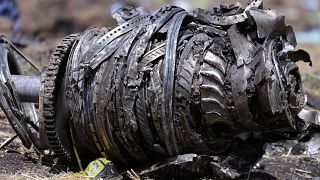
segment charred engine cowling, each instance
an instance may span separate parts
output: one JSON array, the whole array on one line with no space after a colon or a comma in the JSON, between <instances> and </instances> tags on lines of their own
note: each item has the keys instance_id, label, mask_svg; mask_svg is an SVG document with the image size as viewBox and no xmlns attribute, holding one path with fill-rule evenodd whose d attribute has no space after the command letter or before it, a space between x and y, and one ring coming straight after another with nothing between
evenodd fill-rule
<instances>
[{"instance_id":1,"label":"charred engine cowling","mask_svg":"<svg viewBox=\"0 0 320 180\"><path fill-rule=\"evenodd\" d=\"M120 25L112 30L105 28L91 28L73 38L67 38L65 52L58 49L58 54L53 56L44 77L43 92L43 120L50 146L56 154L72 157L72 146L69 133L71 128L76 146L87 153L106 156L117 162L128 164L192 152L203 154L224 152L231 146L234 139L244 132L282 131L287 132L296 127L295 120L297 114L303 107L304 101L298 69L292 60L288 59L288 55L296 44L291 27L284 24L284 17L271 10L260 10L257 5L247 9L236 6L227 6L211 11L199 10L191 14L178 7L164 6L152 12L142 9L125 8L116 12L115 16ZM65 115L69 113L65 109L70 112L70 118ZM224 14L230 14L227 18Z\"/></svg>"},{"instance_id":2,"label":"charred engine cowling","mask_svg":"<svg viewBox=\"0 0 320 180\"><path fill-rule=\"evenodd\" d=\"M191 14L178 7L165 5L154 11L150 11L143 8L121 8L113 14L119 25L115 28L90 28L81 33L68 36L58 46L51 58L47 70L41 76L39 136L39 149L50 148L57 157L69 160L75 157L74 146L78 150L81 158L92 159L101 156L107 157L117 164L131 166L183 154L194 153L201 155L219 155L223 156L227 153L238 151L235 142L256 139L264 133L288 134L298 132L304 125L298 116L306 102L296 61L300 60L309 61L308 57L301 57L302 50L295 52L296 40L291 26L285 25L284 16L272 10L262 10L262 1L254 0L245 7L238 4L220 6L211 10L198 9Z\"/></svg>"}]
</instances>

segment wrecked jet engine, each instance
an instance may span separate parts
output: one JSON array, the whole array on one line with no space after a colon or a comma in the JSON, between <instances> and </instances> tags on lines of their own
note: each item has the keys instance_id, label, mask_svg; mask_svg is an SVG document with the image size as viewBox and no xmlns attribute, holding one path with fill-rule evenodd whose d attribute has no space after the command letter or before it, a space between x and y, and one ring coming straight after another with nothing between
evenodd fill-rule
<instances>
[{"instance_id":1,"label":"wrecked jet engine","mask_svg":"<svg viewBox=\"0 0 320 180\"><path fill-rule=\"evenodd\" d=\"M82 159L92 160L99 156L108 157L118 166L133 166L148 162L157 162L162 159L176 157L170 162L174 165L185 162L196 162L196 165L185 165L182 169L189 172L206 174L209 166L212 173L227 172L231 169L246 171L262 156L264 143L270 134L280 134L287 137L295 137L311 124L318 124L318 114L304 109L307 99L304 94L298 67L295 63L300 60L312 63L307 53L301 50L295 52L296 41L292 27L285 25L284 16L272 10L263 10L262 0L254 0L244 7L239 4L225 5L209 10L198 9L191 14L178 7L165 5L154 11L149 11L143 8L121 8L113 14L119 25L115 28L90 28L83 32L65 37L52 54L46 71L39 77L23 76L7 42L1 49L1 105L18 136L27 148L33 146L40 151L51 149L55 156L68 161L74 160L76 155ZM39 102L39 118L33 104ZM194 168L204 164L205 168ZM251 152L253 146L256 152Z\"/></svg>"}]
</instances>

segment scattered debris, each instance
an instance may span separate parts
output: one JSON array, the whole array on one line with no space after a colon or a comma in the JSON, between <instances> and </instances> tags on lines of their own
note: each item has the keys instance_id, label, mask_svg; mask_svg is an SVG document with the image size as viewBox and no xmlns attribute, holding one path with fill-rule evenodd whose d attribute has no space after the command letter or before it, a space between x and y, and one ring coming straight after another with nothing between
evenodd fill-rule
<instances>
[{"instance_id":1,"label":"scattered debris","mask_svg":"<svg viewBox=\"0 0 320 180\"><path fill-rule=\"evenodd\" d=\"M72 174L73 177L86 178L108 178L106 179L114 178L118 177L118 179L121 179L121 175L119 175L117 170L113 163L105 158L99 158L95 160L91 162L90 162L86 169L83 172Z\"/></svg>"},{"instance_id":2,"label":"scattered debris","mask_svg":"<svg viewBox=\"0 0 320 180\"><path fill-rule=\"evenodd\" d=\"M9 138L0 145L0 150L12 142L17 136L18 135L15 135Z\"/></svg>"}]
</instances>

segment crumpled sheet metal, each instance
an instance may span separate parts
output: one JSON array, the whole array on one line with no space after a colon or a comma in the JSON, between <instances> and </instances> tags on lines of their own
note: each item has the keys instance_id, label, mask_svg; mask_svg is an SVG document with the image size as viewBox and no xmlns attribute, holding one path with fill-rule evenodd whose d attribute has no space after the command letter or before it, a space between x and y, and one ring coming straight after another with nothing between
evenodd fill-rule
<instances>
[{"instance_id":1,"label":"crumpled sheet metal","mask_svg":"<svg viewBox=\"0 0 320 180\"><path fill-rule=\"evenodd\" d=\"M308 126L312 126L319 127L320 125L320 116L318 112L316 111L312 111L304 109L299 112L298 117L302 119L303 121L304 119L305 125L306 123L305 128L307 128Z\"/></svg>"},{"instance_id":2,"label":"crumpled sheet metal","mask_svg":"<svg viewBox=\"0 0 320 180\"><path fill-rule=\"evenodd\" d=\"M295 155L297 156L302 155L306 157L320 157L320 134L318 133L313 133L315 134L310 134L308 138L304 137L299 139L300 140L285 140L277 142L267 144L265 156L270 157L275 157Z\"/></svg>"},{"instance_id":3,"label":"crumpled sheet metal","mask_svg":"<svg viewBox=\"0 0 320 180\"><path fill-rule=\"evenodd\" d=\"M308 142L306 142L306 150L307 148L306 154L311 155L318 155L316 156L320 157L320 134L314 134Z\"/></svg>"},{"instance_id":4,"label":"crumpled sheet metal","mask_svg":"<svg viewBox=\"0 0 320 180\"><path fill-rule=\"evenodd\" d=\"M264 38L270 36L271 34L275 32L279 32L283 31L286 27L284 20L284 15L278 13L277 11L273 10L249 9L251 10L248 11L256 23L257 27L257 33L259 38Z\"/></svg>"},{"instance_id":5,"label":"crumpled sheet metal","mask_svg":"<svg viewBox=\"0 0 320 180\"><path fill-rule=\"evenodd\" d=\"M252 60L253 56L255 55L257 50L253 43L248 40L245 36L239 33L237 28L235 24L228 29L228 33L233 49L235 56L237 60L237 64L238 68L244 65L244 64L248 65Z\"/></svg>"},{"instance_id":6,"label":"crumpled sheet metal","mask_svg":"<svg viewBox=\"0 0 320 180\"><path fill-rule=\"evenodd\" d=\"M212 173L222 179L232 179L239 178L240 174L232 168L224 166L220 158L216 156L201 155L193 154L184 154L182 155L175 156L171 158L165 159L157 163L152 165L148 168L141 171L138 174L143 177L156 178L168 178L172 177L177 178L185 178L192 177L196 178L205 177L212 177Z\"/></svg>"},{"instance_id":7,"label":"crumpled sheet metal","mask_svg":"<svg viewBox=\"0 0 320 180\"><path fill-rule=\"evenodd\" d=\"M190 14L178 7L165 5L152 12L142 9L124 8L117 11L114 15L120 25L112 30L105 28L90 28L81 34L70 55L66 75L67 99L71 112L71 125L75 131L77 144L84 151L109 157L116 162L129 165L139 162L144 162L191 152L202 154L223 153L230 149L238 137L245 141L253 135L241 136L244 132L263 131L286 133L301 129L296 124L296 116L303 107L305 101L302 90L300 75L293 61L288 58L294 51L295 41L292 31L284 24L283 17L274 11L262 9L261 1L253 1L248 8L240 5L226 5L211 11L199 10L198 13ZM225 17L228 21L212 21L216 16ZM244 14L253 17L240 20L235 18ZM130 17L126 12L131 12Z\"/></svg>"},{"instance_id":8,"label":"crumpled sheet metal","mask_svg":"<svg viewBox=\"0 0 320 180\"><path fill-rule=\"evenodd\" d=\"M223 25L223 26L236 24L242 22L243 22L248 19L247 11L254 8L258 8L262 6L263 0L253 0L249 5L243 9L242 7L241 9L241 4L236 4L221 6L221 8L216 8L217 12L213 11L214 12L201 9L198 9L193 12L193 15L197 18L202 21L209 22L210 24L219 25ZM230 14L232 15L221 15L221 13Z\"/></svg>"}]
</instances>

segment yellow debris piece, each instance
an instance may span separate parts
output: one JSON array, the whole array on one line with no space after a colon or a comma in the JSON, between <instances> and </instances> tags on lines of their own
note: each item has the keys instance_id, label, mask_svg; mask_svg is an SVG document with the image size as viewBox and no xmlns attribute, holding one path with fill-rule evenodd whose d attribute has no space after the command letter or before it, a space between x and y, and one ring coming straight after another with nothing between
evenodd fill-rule
<instances>
[{"instance_id":1,"label":"yellow debris piece","mask_svg":"<svg viewBox=\"0 0 320 180\"><path fill-rule=\"evenodd\" d=\"M82 172L77 173L73 174L74 177L83 178L97 178L99 177L110 178L118 175L118 173L113 163L105 158L99 158L89 163L85 170Z\"/></svg>"}]
</instances>

